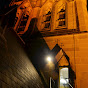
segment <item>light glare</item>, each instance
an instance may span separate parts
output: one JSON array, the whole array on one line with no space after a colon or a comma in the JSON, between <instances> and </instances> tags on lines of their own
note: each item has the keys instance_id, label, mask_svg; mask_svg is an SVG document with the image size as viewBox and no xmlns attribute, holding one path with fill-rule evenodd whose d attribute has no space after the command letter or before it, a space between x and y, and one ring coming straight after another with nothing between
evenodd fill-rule
<instances>
[{"instance_id":1,"label":"light glare","mask_svg":"<svg viewBox=\"0 0 88 88\"><path fill-rule=\"evenodd\" d=\"M47 61L50 62L51 62L51 57L47 57Z\"/></svg>"},{"instance_id":2,"label":"light glare","mask_svg":"<svg viewBox=\"0 0 88 88\"><path fill-rule=\"evenodd\" d=\"M65 79L61 79L60 82L63 84L67 84L66 80Z\"/></svg>"}]
</instances>

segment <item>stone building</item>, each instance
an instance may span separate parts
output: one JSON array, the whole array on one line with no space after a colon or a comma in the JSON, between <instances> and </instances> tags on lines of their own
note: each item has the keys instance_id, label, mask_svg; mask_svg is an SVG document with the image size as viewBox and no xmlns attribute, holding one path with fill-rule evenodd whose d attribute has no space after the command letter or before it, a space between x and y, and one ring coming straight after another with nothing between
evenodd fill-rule
<instances>
[{"instance_id":1,"label":"stone building","mask_svg":"<svg viewBox=\"0 0 88 88\"><path fill-rule=\"evenodd\" d=\"M70 81L71 80L70 75L72 76L72 80L74 80L74 81L72 85L73 86L76 88L87 88L88 78L88 73L87 69L88 65L88 58L87 60L88 52L88 32L87 34L88 28L88 21L87 4L87 0L12 0L9 6L13 6L15 5L17 6L17 10L15 19L14 30L18 36L22 39L23 42L27 43L28 46L32 46L30 44L30 36L33 35L31 39L33 40L33 39L40 34L41 34L42 38L39 36L38 39L43 39L48 47L50 51L52 51L58 49L55 54L54 57L54 58L56 61L59 72L58 75L58 88L65 88L63 87L70 88L67 86ZM56 75L54 73L53 75L53 80ZM73 77L74 72L76 77ZM68 70L70 69L71 67L72 71ZM37 41L38 42L40 43L41 42ZM44 72L43 75L44 77ZM58 48L59 46L59 50ZM69 67L70 64L70 68ZM64 78L63 76L64 74ZM39 34L38 33L39 31ZM42 48L43 50L43 47Z\"/></svg>"}]
</instances>

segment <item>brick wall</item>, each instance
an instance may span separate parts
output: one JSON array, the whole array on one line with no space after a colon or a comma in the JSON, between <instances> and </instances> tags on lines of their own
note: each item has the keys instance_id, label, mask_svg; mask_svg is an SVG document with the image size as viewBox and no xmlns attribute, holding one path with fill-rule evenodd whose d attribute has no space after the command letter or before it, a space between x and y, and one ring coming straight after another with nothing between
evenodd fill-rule
<instances>
[{"instance_id":1,"label":"brick wall","mask_svg":"<svg viewBox=\"0 0 88 88\"><path fill-rule=\"evenodd\" d=\"M44 88L44 87L39 75L31 62L23 47L22 46L22 45L18 38L14 33L15 32L9 31L11 30L6 30L5 35L5 37L3 37L0 33L0 88Z\"/></svg>"}]
</instances>

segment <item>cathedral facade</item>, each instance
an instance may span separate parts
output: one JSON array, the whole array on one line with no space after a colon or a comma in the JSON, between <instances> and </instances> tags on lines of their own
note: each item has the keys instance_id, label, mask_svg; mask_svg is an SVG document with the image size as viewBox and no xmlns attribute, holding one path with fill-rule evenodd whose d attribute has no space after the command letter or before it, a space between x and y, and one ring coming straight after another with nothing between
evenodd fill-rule
<instances>
[{"instance_id":1,"label":"cathedral facade","mask_svg":"<svg viewBox=\"0 0 88 88\"><path fill-rule=\"evenodd\" d=\"M87 1L85 0L12 0L12 2L8 5L10 6L17 5L17 10L15 19L14 30L18 35L20 38L29 30L30 30L29 26L31 23L32 19L36 19L33 25L34 29L36 24L38 31L42 34L43 38L51 51L53 50L56 45L60 46L61 50L55 55L55 58L58 63L59 70L63 69L61 68L68 68L68 65L70 62L70 66L74 72L76 76L75 80L74 78L75 88L87 88L88 78L88 41L88 20L87 5ZM69 58L69 63L68 62L62 51L66 52L65 53ZM64 88L61 83L61 86L59 85L60 88ZM59 75L59 81L58 81L60 84L60 72ZM34 30L31 30L31 35L33 31L34 33ZM69 75L69 71L65 74L68 74ZM68 78L70 76L66 77L70 80L69 78ZM68 88L67 86L66 88Z\"/></svg>"}]
</instances>

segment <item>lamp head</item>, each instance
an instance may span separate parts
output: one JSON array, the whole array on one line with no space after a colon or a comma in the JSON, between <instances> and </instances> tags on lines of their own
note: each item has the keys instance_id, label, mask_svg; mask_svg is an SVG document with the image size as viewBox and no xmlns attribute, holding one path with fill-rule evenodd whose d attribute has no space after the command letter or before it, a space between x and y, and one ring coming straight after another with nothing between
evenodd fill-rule
<instances>
[{"instance_id":1,"label":"lamp head","mask_svg":"<svg viewBox=\"0 0 88 88\"><path fill-rule=\"evenodd\" d=\"M50 56L48 56L47 59L48 62L51 62L52 61Z\"/></svg>"}]
</instances>

